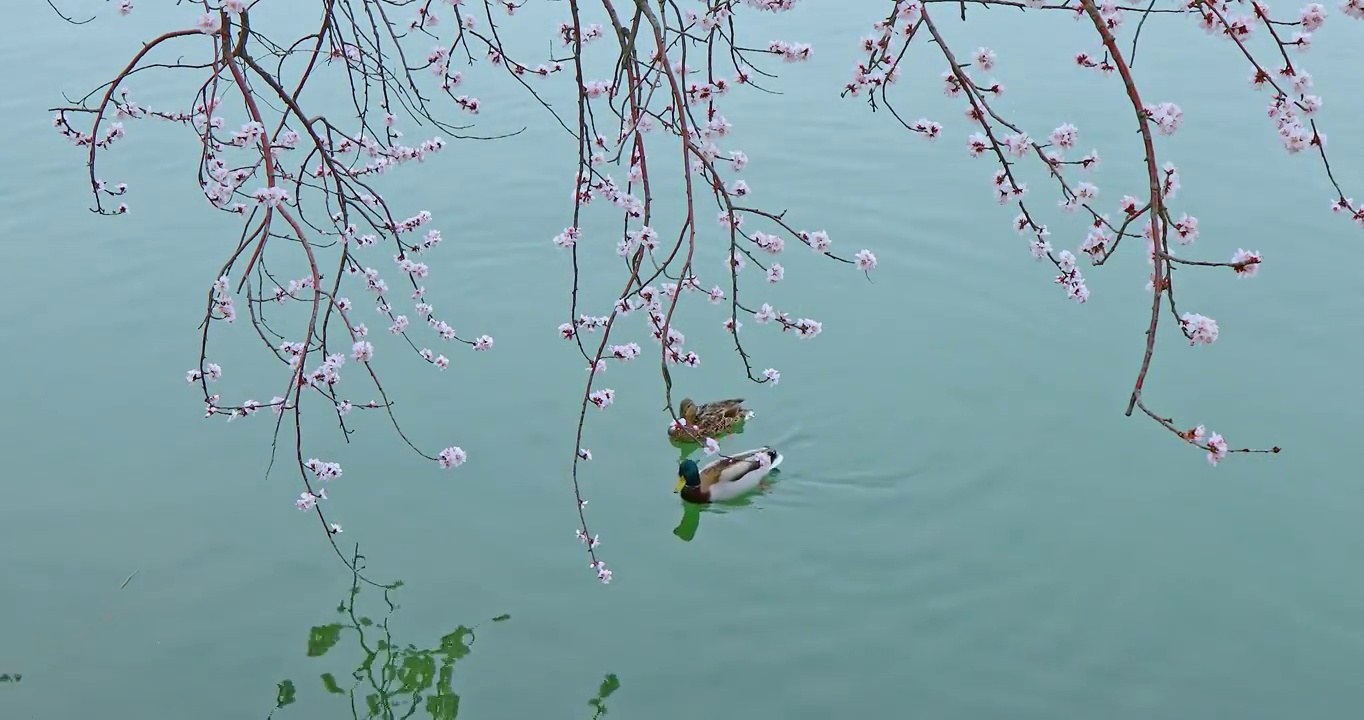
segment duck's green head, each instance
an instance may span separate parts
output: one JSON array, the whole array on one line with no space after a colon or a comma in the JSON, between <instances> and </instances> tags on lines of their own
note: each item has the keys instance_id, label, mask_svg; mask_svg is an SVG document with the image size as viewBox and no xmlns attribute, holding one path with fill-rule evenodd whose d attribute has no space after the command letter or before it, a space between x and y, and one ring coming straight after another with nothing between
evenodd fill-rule
<instances>
[{"instance_id":1,"label":"duck's green head","mask_svg":"<svg viewBox=\"0 0 1364 720\"><path fill-rule=\"evenodd\" d=\"M674 491L676 493L681 491L684 487L700 487L700 481L699 469L694 460L686 459L679 464L678 472L679 476Z\"/></svg>"}]
</instances>

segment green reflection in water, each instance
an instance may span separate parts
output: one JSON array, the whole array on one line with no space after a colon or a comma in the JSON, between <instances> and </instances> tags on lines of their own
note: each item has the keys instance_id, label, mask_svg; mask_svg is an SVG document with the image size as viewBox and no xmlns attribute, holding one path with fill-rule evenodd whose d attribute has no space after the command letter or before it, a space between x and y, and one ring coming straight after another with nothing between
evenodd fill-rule
<instances>
[{"instance_id":1,"label":"green reflection in water","mask_svg":"<svg viewBox=\"0 0 1364 720\"><path fill-rule=\"evenodd\" d=\"M694 538L699 526L702 506L685 501L681 502L683 514L678 526L673 530L674 534L685 542L689 542Z\"/></svg>"},{"instance_id":2,"label":"green reflection in water","mask_svg":"<svg viewBox=\"0 0 1364 720\"><path fill-rule=\"evenodd\" d=\"M394 642L388 623L397 607L390 596L404 584L381 585L366 581L359 573L363 559L357 548L352 565L355 569L348 595L337 607L338 621L310 628L306 644L306 655L310 658L322 657L346 641L359 647L362 659L349 677L339 678L330 672L319 674L320 686L327 695L343 697L349 703L353 718L396 720L427 716L433 720L453 720L459 715L460 697L453 689L455 663L469 655L476 638L475 627L460 625L426 649L409 643L403 647ZM300 692L307 694L311 681L299 687L292 679L279 681L276 690L276 704L267 719L298 701ZM357 600L364 588L380 590L386 611L379 620L357 613ZM596 694L587 704L594 709L594 718L607 714L605 700L621 686L616 674L607 674ZM490 618L491 623L502 623L512 618L509 613ZM287 719L287 713L281 713L281 720Z\"/></svg>"},{"instance_id":3,"label":"green reflection in water","mask_svg":"<svg viewBox=\"0 0 1364 720\"><path fill-rule=\"evenodd\" d=\"M620 687L620 682L615 674L607 674L600 685L596 695L592 699L588 701L588 705L594 708L593 720L607 714L608 710L604 701Z\"/></svg>"},{"instance_id":4,"label":"green reflection in water","mask_svg":"<svg viewBox=\"0 0 1364 720\"><path fill-rule=\"evenodd\" d=\"M453 720L458 716L460 698L453 688L455 663L469 654L475 639L474 628L461 625L442 637L433 647L421 648L413 644L395 645L388 622L396 608L390 594L402 586L400 581L387 586L364 583L358 573L354 573L349 595L337 607L339 621L311 628L307 637L306 656L312 658L322 657L347 638L362 650L362 660L348 678L339 679L331 673L321 673L319 682L326 693L345 697L349 702L353 718L411 718L420 711L434 720ZM357 613L357 600L366 585L381 591L386 611L379 621ZM299 690L293 681L286 679L278 684L275 708L270 715L296 702ZM510 615L503 614L491 620L497 622L508 620ZM354 566L358 568L363 557L356 552Z\"/></svg>"}]
</instances>

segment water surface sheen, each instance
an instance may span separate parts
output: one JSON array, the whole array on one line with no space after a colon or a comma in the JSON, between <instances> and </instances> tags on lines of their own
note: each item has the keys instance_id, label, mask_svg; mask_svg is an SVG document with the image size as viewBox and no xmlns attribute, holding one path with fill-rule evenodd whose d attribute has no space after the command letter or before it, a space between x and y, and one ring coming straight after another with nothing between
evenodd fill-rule
<instances>
[{"instance_id":1,"label":"water surface sheen","mask_svg":"<svg viewBox=\"0 0 1364 720\"><path fill-rule=\"evenodd\" d=\"M1283 154L1238 54L1177 15L1148 22L1136 68L1150 101L1179 101L1187 122L1160 150L1184 175L1176 210L1199 216L1203 234L1189 254L1223 260L1240 246L1266 253L1260 278L1180 271L1182 304L1221 321L1218 344L1191 349L1167 329L1150 379L1149 402L1188 426L1202 421L1237 445L1283 445L1281 456L1232 459L1216 469L1148 421L1121 415L1144 341L1143 262L1133 254L1088 274L1094 297L1085 307L1070 303L989 198L990 163L966 157L960 107L940 95L941 59L927 46L912 54L898 94L902 114L944 121L944 138L929 144L855 101L836 99L879 4L807 3L758 34L816 43L809 65L782 67L781 98L739 93L728 106L759 202L792 209L799 226L827 228L842 251L873 247L882 261L872 282L798 252L771 300L826 324L816 341L752 331L749 349L784 375L778 388L743 386L715 314L688 310L685 328L704 364L675 376L684 395L747 395L760 413L728 448L777 443L787 457L777 488L746 505L686 514L668 490L677 453L665 439L654 363L611 370L617 405L592 417L584 488L616 582L602 589L573 538L572 496L565 473L584 368L553 331L567 315L567 262L548 242L567 222L572 149L530 98L483 67L470 74L488 132L531 126L517 141L453 144L442 157L392 177L406 210L431 209L449 240L433 258L433 304L450 309L461 333L496 335L494 355L460 354L444 377L380 342L387 381L416 440L431 448L457 441L472 459L452 474L410 455L381 421L365 422L351 446L319 426L309 452L345 465L330 502L347 541L360 541L374 576L405 581L389 608L372 587L356 594L311 519L293 509L297 476L265 473L269 423L204 421L182 374L195 363L201 299L237 229L208 212L194 184L184 135L138 123L105 172L134 186L130 216L105 220L86 212L80 155L49 128L47 108L100 82L165 21L149 1L125 19L88 0L106 18L78 29L60 24L40 2L10 10L1 45L6 172L0 175L8 291L0 313L7 336L4 475L0 671L23 677L0 685L0 716L20 720L108 717L232 719L344 717L354 690L362 715L371 671L391 661L433 715L486 718L591 717L593 700L624 718L827 718L831 716L1042 719L1347 718L1362 701L1355 672L1364 658L1359 475L1353 462L1364 307L1353 263L1360 232L1326 211L1328 187L1312 157ZM1006 10L974 11L971 29L941 20L960 54L986 43L1000 53L1001 108L1039 137L1068 120L1105 159L1098 177L1105 208L1142 189L1140 152L1118 84L1074 69L1069 57L1093 46L1082 25L1060 15L1035 23ZM1304 64L1316 74L1340 182L1364 194L1360 142L1349 133L1364 104L1350 84L1361 26L1334 12ZM270 397L281 379L240 326L219 351L225 392ZM528 9L508 23L539 49L566 10L562 3ZM620 274L601 237L587 271L601 313ZM1057 246L1074 247L1084 235L1079 220L1048 209ZM134 96L149 105L178 107L185 95L136 82ZM1052 190L1031 178L1037 208L1049 208Z\"/></svg>"}]
</instances>

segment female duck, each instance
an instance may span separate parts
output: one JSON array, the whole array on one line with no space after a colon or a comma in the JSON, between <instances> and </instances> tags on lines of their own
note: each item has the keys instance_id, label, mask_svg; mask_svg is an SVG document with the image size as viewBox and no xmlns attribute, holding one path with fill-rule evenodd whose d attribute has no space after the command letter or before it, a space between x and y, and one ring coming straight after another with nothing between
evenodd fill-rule
<instances>
[{"instance_id":1,"label":"female duck","mask_svg":"<svg viewBox=\"0 0 1364 720\"><path fill-rule=\"evenodd\" d=\"M743 452L731 457L721 457L701 468L691 459L684 460L679 466L679 476L674 492L680 492L681 497L688 502L702 504L733 499L761 485L765 485L764 478L784 460L783 456L769 446Z\"/></svg>"},{"instance_id":2,"label":"female duck","mask_svg":"<svg viewBox=\"0 0 1364 720\"><path fill-rule=\"evenodd\" d=\"M683 398L678 406L679 416L685 423L675 423L669 429L668 433L670 438L677 441L699 442L708 437L715 437L733 429L739 423L752 417L755 413L743 407L744 398L729 399L698 405L689 398Z\"/></svg>"}]
</instances>

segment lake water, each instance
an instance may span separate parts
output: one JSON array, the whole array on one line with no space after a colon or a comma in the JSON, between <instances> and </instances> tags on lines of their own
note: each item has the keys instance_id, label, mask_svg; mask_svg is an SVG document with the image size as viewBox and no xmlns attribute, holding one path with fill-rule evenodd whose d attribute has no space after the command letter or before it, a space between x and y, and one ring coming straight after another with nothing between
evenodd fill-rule
<instances>
[{"instance_id":1,"label":"lake water","mask_svg":"<svg viewBox=\"0 0 1364 720\"><path fill-rule=\"evenodd\" d=\"M779 387L746 385L715 313L690 312L682 328L703 364L674 374L680 396L746 396L759 414L726 450L773 443L787 456L775 488L744 505L688 511L670 491L678 452L667 442L658 367L651 361L609 370L616 406L590 417L582 477L592 525L616 579L604 588L585 567L567 472L584 364L554 330L568 316L568 261L548 241L567 224L574 150L541 107L503 76L475 67L469 91L485 102L479 132L529 129L515 140L454 142L439 158L391 177L404 211L431 210L448 240L432 257L432 297L466 336L495 335L492 353L459 352L443 375L380 338L378 364L413 439L429 449L459 443L471 460L450 472L411 454L380 419L363 419L349 446L323 422L308 435L308 454L343 464L328 507L377 580L403 580L389 606L373 587L357 593L311 517L294 509L298 476L278 469L268 477L270 420L207 421L183 373L196 363L203 299L239 229L208 210L194 183L193 140L162 125L134 124L103 172L133 188L125 218L89 214L80 154L50 128L48 108L98 85L158 31L193 24L194 10L145 1L127 19L91 0L62 6L99 21L72 28L36 2L6 13L0 109L6 120L0 219L9 284L0 314L7 335L4 491L0 506L0 675L0 716L13 720L232 718L334 719L366 705L388 656L411 685L449 688L425 713L478 718L591 717L598 695L615 718L886 718L1348 718L1364 699L1355 675L1364 657L1364 583L1355 577L1364 497L1356 464L1364 301L1354 264L1364 233L1326 208L1332 196L1316 159L1283 153L1235 46L1205 37L1189 17L1152 17L1135 67L1150 102L1178 101L1187 120L1159 151L1180 167L1184 185L1173 208L1202 220L1190 256L1223 261L1241 246L1265 253L1260 277L1240 282L1228 271L1180 270L1182 308L1217 318L1222 338L1193 349L1165 322L1146 396L1155 410L1224 433L1234 447L1282 445L1280 456L1234 456L1216 468L1146 418L1122 416L1144 342L1146 265L1132 250L1087 275L1094 295L1083 307L1067 300L990 197L991 161L967 157L961 107L940 93L941 57L919 45L895 94L905 115L943 121L944 138L931 144L838 92L859 54L857 42L888 3L805 3L758 34L814 43L813 61L780 69L779 98L739 92L724 109L752 163L745 176L761 202L828 230L838 250L874 249L881 262L871 277L791 250L786 279L763 299L825 323L812 342L749 324L757 366L781 369ZM945 7L936 14L961 55L985 43L999 52L1000 108L1038 137L1069 120L1104 158L1096 179L1104 208L1144 188L1139 145L1119 83L1073 67L1073 53L1095 48L1084 22L977 8L965 27ZM1357 84L1361 26L1335 10L1303 64L1315 73L1337 178L1364 199ZM269 398L284 378L240 323L216 345L225 396ZM601 223L586 268L590 314L604 314L622 275ZM567 6L537 2L504 25L541 54ZM1059 248L1079 245L1083 221L1054 209L1043 178L1030 178ZM178 110L188 96L148 80L132 84L135 100ZM706 224L701 268L720 268L715 226ZM637 316L621 337L651 348Z\"/></svg>"}]
</instances>

